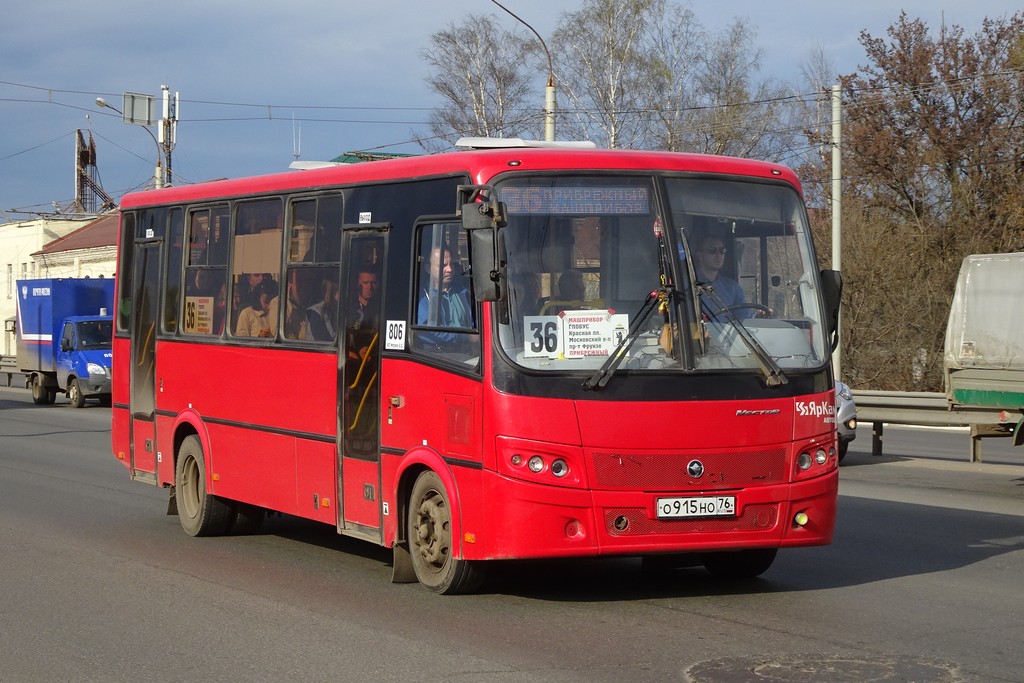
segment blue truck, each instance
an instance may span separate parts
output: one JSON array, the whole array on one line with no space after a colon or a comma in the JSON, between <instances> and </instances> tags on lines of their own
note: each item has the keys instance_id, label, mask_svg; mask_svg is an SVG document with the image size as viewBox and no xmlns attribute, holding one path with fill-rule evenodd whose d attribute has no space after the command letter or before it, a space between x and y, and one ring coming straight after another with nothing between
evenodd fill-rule
<instances>
[{"instance_id":1,"label":"blue truck","mask_svg":"<svg viewBox=\"0 0 1024 683\"><path fill-rule=\"evenodd\" d=\"M108 405L111 397L111 377L114 280L102 278L61 278L57 279L29 279L16 281L17 299L16 348L18 369L26 375L32 392L33 401L38 405L54 404L57 393L65 393L75 408L83 407L87 398L95 398Z\"/></svg>"}]
</instances>

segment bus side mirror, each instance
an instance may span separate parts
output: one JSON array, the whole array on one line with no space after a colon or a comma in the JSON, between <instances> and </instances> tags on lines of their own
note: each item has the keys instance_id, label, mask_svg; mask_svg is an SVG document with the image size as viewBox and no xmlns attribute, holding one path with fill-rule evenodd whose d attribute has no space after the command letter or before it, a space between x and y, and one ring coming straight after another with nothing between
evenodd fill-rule
<instances>
[{"instance_id":1,"label":"bus side mirror","mask_svg":"<svg viewBox=\"0 0 1024 683\"><path fill-rule=\"evenodd\" d=\"M469 230L472 281L473 285L473 291L476 301L497 301L499 297L499 283L500 277L498 273L495 244L495 231L484 229Z\"/></svg>"},{"instance_id":2,"label":"bus side mirror","mask_svg":"<svg viewBox=\"0 0 1024 683\"><path fill-rule=\"evenodd\" d=\"M827 317L828 331L831 342L831 351L835 351L839 341L838 330L841 299L843 284L841 273L835 270L826 269L820 272L823 300Z\"/></svg>"},{"instance_id":3,"label":"bus side mirror","mask_svg":"<svg viewBox=\"0 0 1024 683\"><path fill-rule=\"evenodd\" d=\"M501 265L499 261L497 236L499 230L507 224L506 205L498 200L493 188L487 185L460 185L457 189L458 214L461 218L463 229L467 231L470 242L470 256L472 264L472 278L475 300L480 301L500 301Z\"/></svg>"}]
</instances>

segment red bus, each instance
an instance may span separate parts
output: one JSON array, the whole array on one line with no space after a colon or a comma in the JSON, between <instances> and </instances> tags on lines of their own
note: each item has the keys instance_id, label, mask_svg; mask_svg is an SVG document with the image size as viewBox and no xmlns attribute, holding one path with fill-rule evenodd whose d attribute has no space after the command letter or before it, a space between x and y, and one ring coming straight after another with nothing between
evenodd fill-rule
<instances>
[{"instance_id":1,"label":"red bus","mask_svg":"<svg viewBox=\"0 0 1024 683\"><path fill-rule=\"evenodd\" d=\"M702 564L717 576L750 577L767 570L780 548L831 543L838 479L831 350L842 280L834 271L819 271L798 181L790 169L750 160L670 153L573 149L524 145L372 162L133 193L122 200L114 344L112 449L134 479L164 487L185 531L195 536L253 532L271 510L334 525L338 532L394 549L394 582L419 582L439 594L478 588L489 562L508 559L636 555L651 563Z\"/></svg>"}]
</instances>

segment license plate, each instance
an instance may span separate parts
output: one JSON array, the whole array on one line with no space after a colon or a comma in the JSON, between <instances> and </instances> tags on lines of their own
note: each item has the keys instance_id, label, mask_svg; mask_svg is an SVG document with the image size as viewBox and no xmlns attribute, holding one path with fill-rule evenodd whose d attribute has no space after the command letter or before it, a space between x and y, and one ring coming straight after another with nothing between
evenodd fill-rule
<instances>
[{"instance_id":1,"label":"license plate","mask_svg":"<svg viewBox=\"0 0 1024 683\"><path fill-rule=\"evenodd\" d=\"M661 498L656 499L656 510L658 519L735 516L736 512L735 496L703 496L701 497L683 497Z\"/></svg>"}]
</instances>

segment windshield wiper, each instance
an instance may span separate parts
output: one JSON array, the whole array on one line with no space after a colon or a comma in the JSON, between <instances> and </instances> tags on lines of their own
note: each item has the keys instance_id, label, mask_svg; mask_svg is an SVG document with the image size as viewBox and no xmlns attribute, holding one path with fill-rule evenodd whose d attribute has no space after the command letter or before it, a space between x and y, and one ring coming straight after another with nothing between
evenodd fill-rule
<instances>
[{"instance_id":1,"label":"windshield wiper","mask_svg":"<svg viewBox=\"0 0 1024 683\"><path fill-rule=\"evenodd\" d=\"M583 389L591 390L604 387L608 382L626 355L627 351L638 336L655 310L659 309L663 302L667 303L671 301L674 290L671 285L663 285L656 290L652 290L647 297L634 317L627 334L622 338L598 370L583 382Z\"/></svg>"},{"instance_id":2,"label":"windshield wiper","mask_svg":"<svg viewBox=\"0 0 1024 683\"><path fill-rule=\"evenodd\" d=\"M780 386L788 383L788 380L778 365L762 345L737 317L733 311L718 297L710 283L697 283L697 289L699 297L707 297L713 305L718 308L717 316L724 317L736 331L738 336L756 359L761 370L765 377L765 382L768 387Z\"/></svg>"}]
</instances>

